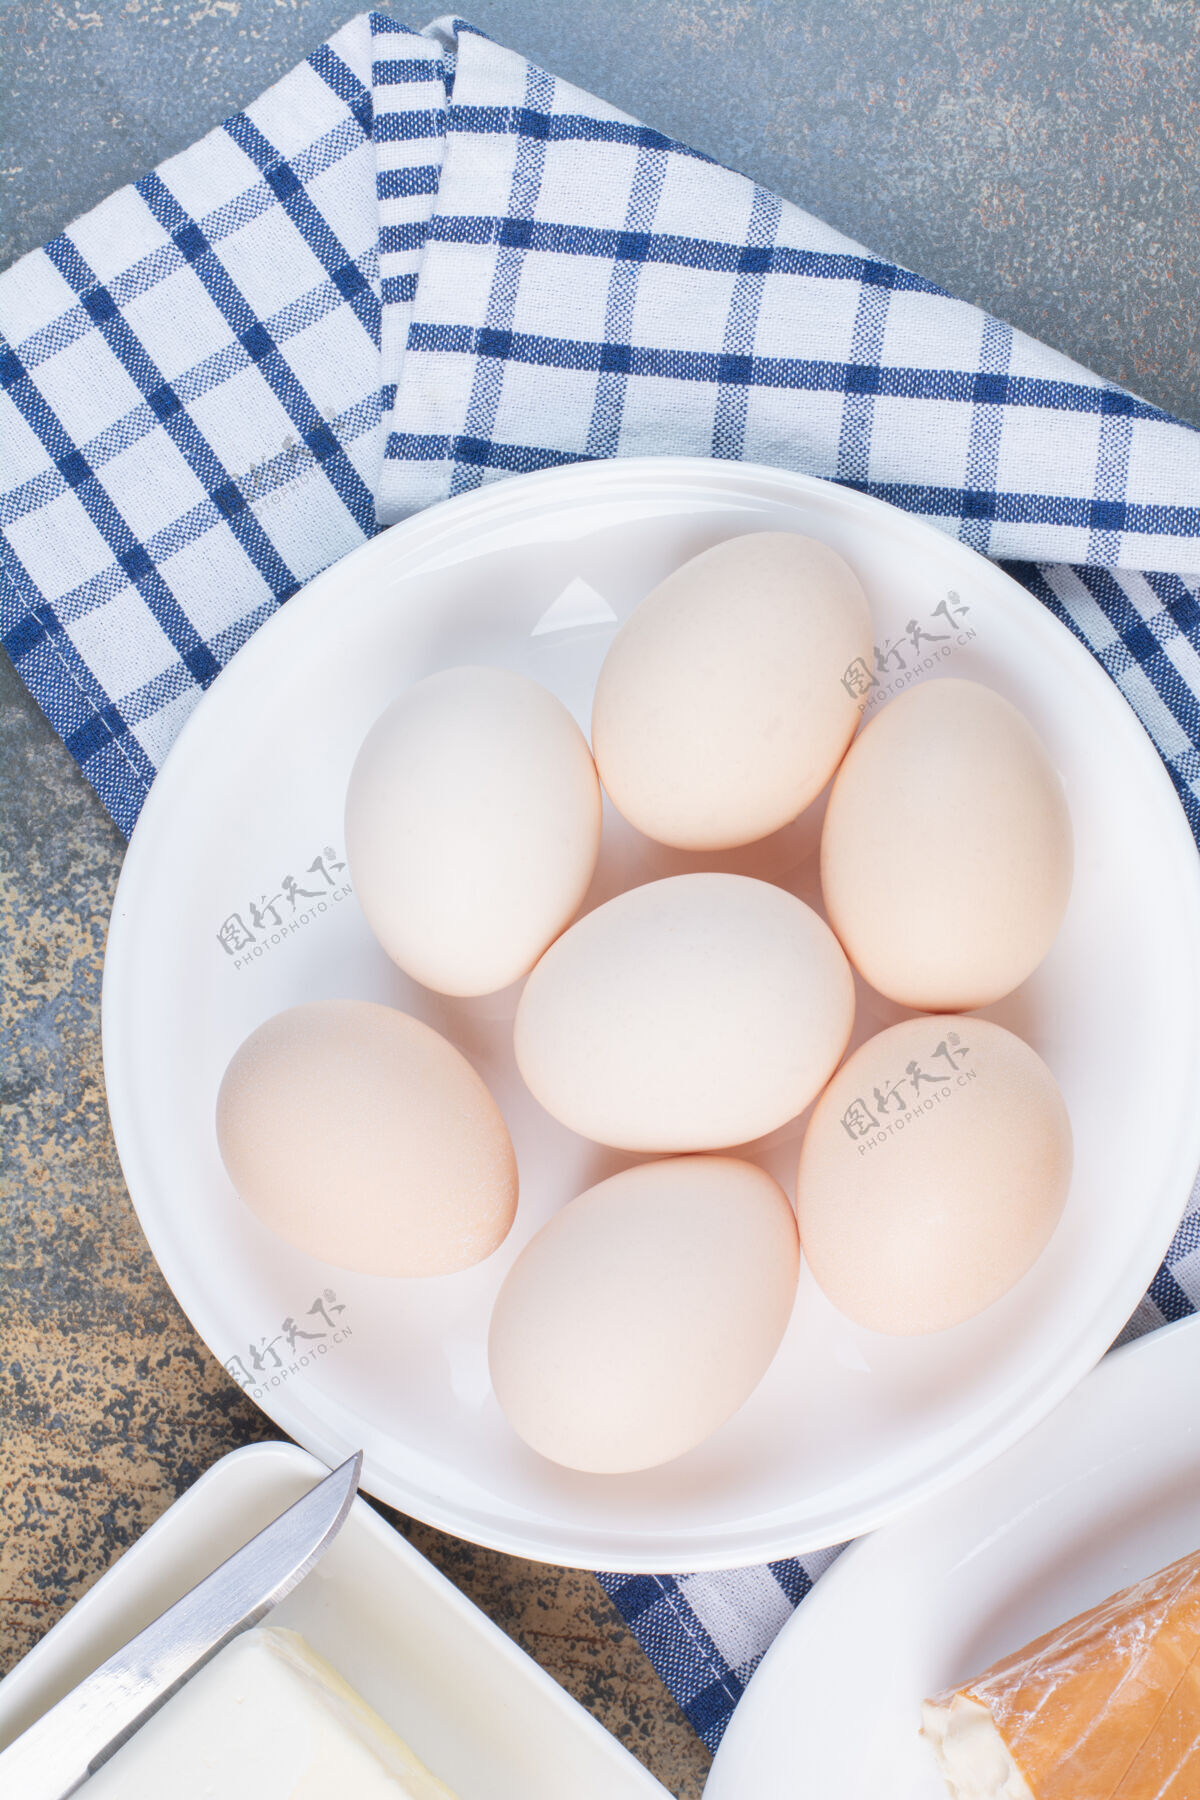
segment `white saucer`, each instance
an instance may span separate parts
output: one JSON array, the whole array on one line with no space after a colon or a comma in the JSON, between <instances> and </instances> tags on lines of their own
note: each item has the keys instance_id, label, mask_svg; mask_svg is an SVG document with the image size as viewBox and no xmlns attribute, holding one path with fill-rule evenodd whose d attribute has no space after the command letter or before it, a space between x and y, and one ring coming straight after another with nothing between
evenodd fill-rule
<instances>
[{"instance_id":1,"label":"white saucer","mask_svg":"<svg viewBox=\"0 0 1200 1800\"><path fill-rule=\"evenodd\" d=\"M1120 694L1072 634L998 568L900 511L819 480L745 465L648 459L583 465L488 486L383 534L313 582L243 647L189 719L150 796L124 866L110 932L104 996L104 1055L112 1122L134 1205L168 1281L207 1344L281 1427L331 1464L362 1444L367 1489L401 1509L467 1538L538 1559L615 1570L684 1570L748 1564L832 1543L880 1524L992 1458L1044 1416L1101 1356L1141 1297L1174 1231L1200 1154L1200 866L1182 812L1158 757ZM853 1328L803 1279L794 1321L779 1357L748 1405L709 1441L676 1463L635 1477L583 1477L546 1464L512 1435L490 1392L484 1344L492 1295L515 1253L552 1210L625 1161L551 1122L522 1087L510 1053L514 992L475 1002L445 1002L404 979L374 942L349 889L341 836L345 780L363 734L385 704L417 677L457 662L495 663L527 672L560 694L586 728L593 680L617 621L673 566L727 535L782 526L828 539L852 561L872 598L884 670L867 693L872 710L911 679L950 674L978 678L1013 698L1036 724L1065 780L1078 842L1076 887L1059 941L1034 978L989 1014L1029 1038L1060 1079L1075 1127L1077 1172L1064 1220L1040 1263L1012 1294L976 1321L934 1338L891 1341ZM217 1155L212 1109L225 1062L248 1031L280 1007L325 995L382 999L412 1010L449 1035L477 1063L508 1117L521 1167L522 1203L510 1242L476 1271L425 1283L348 1274L295 1253L258 1223L233 1192ZM686 868L725 866L771 877L815 902L819 805L773 839L722 860L655 848L612 817L590 904L634 883ZM799 1121L752 1150L792 1188ZM855 1041L902 1015L863 988Z\"/></svg>"},{"instance_id":2,"label":"white saucer","mask_svg":"<svg viewBox=\"0 0 1200 1800\"><path fill-rule=\"evenodd\" d=\"M1190 1318L1113 1353L1039 1429L981 1474L845 1552L784 1628L746 1689L719 1749L704 1791L707 1800L793 1800L797 1794L855 1800L948 1800L932 1754L919 1735L921 1700L980 1673L994 1661L1122 1588L1200 1547L1200 1432L1195 1417L1200 1373L1200 1318Z\"/></svg>"}]
</instances>

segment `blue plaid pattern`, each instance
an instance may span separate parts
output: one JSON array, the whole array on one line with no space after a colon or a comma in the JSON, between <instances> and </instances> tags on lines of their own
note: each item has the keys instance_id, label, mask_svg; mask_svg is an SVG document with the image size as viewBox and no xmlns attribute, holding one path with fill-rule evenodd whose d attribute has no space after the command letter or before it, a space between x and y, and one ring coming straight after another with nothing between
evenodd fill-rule
<instances>
[{"instance_id":1,"label":"blue plaid pattern","mask_svg":"<svg viewBox=\"0 0 1200 1800\"><path fill-rule=\"evenodd\" d=\"M1200 434L897 266L876 258L786 202L535 67L450 18L415 34L383 15L360 16L248 108L0 276L0 636L16 667L121 828L128 833L167 749L199 695L250 634L307 580L388 522L505 475L598 456L672 453L756 460L843 482L914 512L1001 562L1090 647L1148 728L1200 836ZM701 1734L713 1746L762 1651L834 1552L721 1575L601 1578ZM1195 1195L1164 1266L1127 1330L1142 1330L1200 1307L1200 1209Z\"/></svg>"}]
</instances>

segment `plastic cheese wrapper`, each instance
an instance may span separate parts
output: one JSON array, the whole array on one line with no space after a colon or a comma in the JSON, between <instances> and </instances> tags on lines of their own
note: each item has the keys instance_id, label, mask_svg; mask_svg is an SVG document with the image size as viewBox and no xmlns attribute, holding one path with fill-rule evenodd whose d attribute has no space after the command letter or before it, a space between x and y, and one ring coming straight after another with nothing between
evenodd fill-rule
<instances>
[{"instance_id":1,"label":"plastic cheese wrapper","mask_svg":"<svg viewBox=\"0 0 1200 1800\"><path fill-rule=\"evenodd\" d=\"M85 1785L87 1800L278 1800L315 1800L318 1795L348 1800L455 1800L391 1729L300 1636L283 1628L251 1629L231 1642L185 1685Z\"/></svg>"},{"instance_id":2,"label":"plastic cheese wrapper","mask_svg":"<svg viewBox=\"0 0 1200 1800\"><path fill-rule=\"evenodd\" d=\"M1200 1800L1200 1553L1193 1554L1115 1595L992 1666L983 1675L924 1703L923 1727L954 1800Z\"/></svg>"}]
</instances>

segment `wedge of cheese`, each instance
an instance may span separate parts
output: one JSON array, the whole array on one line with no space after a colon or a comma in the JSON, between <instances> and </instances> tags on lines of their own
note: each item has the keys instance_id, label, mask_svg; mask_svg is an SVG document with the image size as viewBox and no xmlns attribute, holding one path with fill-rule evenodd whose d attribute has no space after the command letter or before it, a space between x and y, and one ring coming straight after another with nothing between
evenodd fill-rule
<instances>
[{"instance_id":1,"label":"wedge of cheese","mask_svg":"<svg viewBox=\"0 0 1200 1800\"><path fill-rule=\"evenodd\" d=\"M85 1800L455 1800L448 1789L435 1778L390 1728L300 1636L280 1627L252 1629L231 1642L159 1710L83 1787Z\"/></svg>"},{"instance_id":2,"label":"wedge of cheese","mask_svg":"<svg viewBox=\"0 0 1200 1800\"><path fill-rule=\"evenodd\" d=\"M983 1675L924 1703L923 1727L954 1800L1200 1800L1200 1552L1119 1593L992 1666Z\"/></svg>"}]
</instances>

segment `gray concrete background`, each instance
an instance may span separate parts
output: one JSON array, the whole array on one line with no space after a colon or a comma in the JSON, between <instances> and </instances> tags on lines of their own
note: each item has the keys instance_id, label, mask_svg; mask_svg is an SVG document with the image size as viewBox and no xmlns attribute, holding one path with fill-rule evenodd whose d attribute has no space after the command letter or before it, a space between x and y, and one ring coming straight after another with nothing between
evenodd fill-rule
<instances>
[{"instance_id":1,"label":"gray concrete background","mask_svg":"<svg viewBox=\"0 0 1200 1800\"><path fill-rule=\"evenodd\" d=\"M475 0L466 13L481 29L802 204L865 243L984 305L1184 417L1200 424L1200 5L1194 0L1055 0L1036 9L1017 0ZM105 1112L99 1052L99 996L104 936L123 845L78 771L0 658L0 1672L10 1666L181 1490L226 1449L272 1432L196 1339L158 1274L127 1202ZM71 218L235 110L352 14L343 0L0 0L0 265L53 234ZM698 1800L707 1758L592 1578L515 1562L401 1520L401 1528L649 1764L680 1800ZM395 0L386 9L416 26L427 16Z\"/></svg>"}]
</instances>

